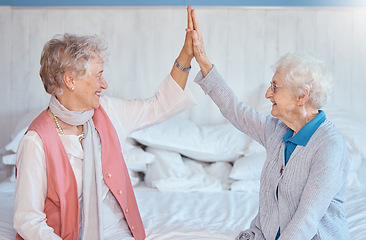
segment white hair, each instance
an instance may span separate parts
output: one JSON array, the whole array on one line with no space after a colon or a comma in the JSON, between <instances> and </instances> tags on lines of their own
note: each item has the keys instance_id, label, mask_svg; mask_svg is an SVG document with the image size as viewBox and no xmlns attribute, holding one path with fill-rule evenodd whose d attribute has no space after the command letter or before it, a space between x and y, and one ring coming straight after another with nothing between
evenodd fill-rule
<instances>
[{"instance_id":1,"label":"white hair","mask_svg":"<svg viewBox=\"0 0 366 240\"><path fill-rule=\"evenodd\" d=\"M284 75L283 84L287 87L292 90L295 96L300 96L304 94L304 90L307 89L309 92L309 103L313 108L319 109L324 106L328 99L331 93L332 87L332 79L328 70L325 63L321 61L310 56L296 54L294 53L288 53L279 59L273 66L275 71L284 71Z\"/></svg>"}]
</instances>

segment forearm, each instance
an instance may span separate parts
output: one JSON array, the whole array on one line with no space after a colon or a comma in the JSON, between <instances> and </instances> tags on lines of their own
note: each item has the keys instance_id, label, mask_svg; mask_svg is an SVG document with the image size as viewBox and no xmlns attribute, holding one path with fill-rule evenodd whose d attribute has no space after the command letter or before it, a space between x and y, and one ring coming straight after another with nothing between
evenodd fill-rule
<instances>
[{"instance_id":1,"label":"forearm","mask_svg":"<svg viewBox=\"0 0 366 240\"><path fill-rule=\"evenodd\" d=\"M209 60L205 52L201 52L195 56L198 63L200 67L202 73L205 78L213 68L213 65Z\"/></svg>"},{"instance_id":2,"label":"forearm","mask_svg":"<svg viewBox=\"0 0 366 240\"><path fill-rule=\"evenodd\" d=\"M164 81L159 88L157 92L152 98L143 100L143 107L139 109L141 109L141 113L136 118L141 120L138 128L144 128L161 122L191 107L195 105L196 102L189 88L183 90L173 81L171 76L168 76Z\"/></svg>"},{"instance_id":3,"label":"forearm","mask_svg":"<svg viewBox=\"0 0 366 240\"><path fill-rule=\"evenodd\" d=\"M239 101L235 94L222 78L216 69L214 66L206 77L204 77L202 72L198 73L196 77L195 82L199 84L206 94L208 94L213 101L219 108L223 116L229 120L236 128L248 135L263 145L265 129L266 124L263 123L266 121L266 116L260 114L256 112L250 107Z\"/></svg>"},{"instance_id":4,"label":"forearm","mask_svg":"<svg viewBox=\"0 0 366 240\"><path fill-rule=\"evenodd\" d=\"M186 85L189 73L190 72L186 72L173 65L172 69L170 74L172 77L180 87L184 90ZM183 52L181 52L176 60L178 64L184 67L185 68L191 68L191 64L192 56L190 56L186 54Z\"/></svg>"},{"instance_id":5,"label":"forearm","mask_svg":"<svg viewBox=\"0 0 366 240\"><path fill-rule=\"evenodd\" d=\"M145 99L140 99L126 100L114 98L110 98L113 106L114 112L117 119L116 121L120 122L119 126L123 126L126 136L130 133L134 131L148 127L161 122L191 107L196 104L196 102L189 88L183 90L169 74L159 87L157 92L153 97Z\"/></svg>"}]
</instances>

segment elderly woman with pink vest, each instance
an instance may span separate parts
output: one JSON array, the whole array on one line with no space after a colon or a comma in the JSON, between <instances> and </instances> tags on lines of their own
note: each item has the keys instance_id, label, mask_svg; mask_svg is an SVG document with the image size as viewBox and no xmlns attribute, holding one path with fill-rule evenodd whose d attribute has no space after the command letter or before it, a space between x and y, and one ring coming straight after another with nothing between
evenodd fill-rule
<instances>
[{"instance_id":1,"label":"elderly woman with pink vest","mask_svg":"<svg viewBox=\"0 0 366 240\"><path fill-rule=\"evenodd\" d=\"M191 61L193 57L192 41L186 38L184 45L169 74L165 79L154 96L148 99L121 100L100 95L108 87L103 75L104 49L102 42L96 36L78 36L65 34L47 41L42 53L40 75L46 91L51 95L49 105L31 124L20 144L17 157L17 177L14 210L14 227L18 233L16 239L63 239L67 240L88 239L133 239L140 240L145 239L145 232L121 149L131 132L156 124L194 105L195 102L189 90L185 88ZM187 8L188 16L192 8Z\"/></svg>"}]
</instances>

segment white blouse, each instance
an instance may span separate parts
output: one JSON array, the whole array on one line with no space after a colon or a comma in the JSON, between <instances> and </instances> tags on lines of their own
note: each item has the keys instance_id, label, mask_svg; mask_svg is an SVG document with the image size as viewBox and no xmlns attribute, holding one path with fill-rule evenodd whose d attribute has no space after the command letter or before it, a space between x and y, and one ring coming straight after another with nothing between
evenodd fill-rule
<instances>
[{"instance_id":1,"label":"white blouse","mask_svg":"<svg viewBox=\"0 0 366 240\"><path fill-rule=\"evenodd\" d=\"M35 240L40 239L44 240L51 239L61 239L46 222L46 216L44 212L44 205L47 194L47 177L45 156L42 142L38 134L33 131L29 131L23 138L19 145L17 153L17 177L14 204L14 227L19 234L25 239ZM127 137L131 132L157 124L194 105L195 101L189 89L182 90L169 74L159 88L158 92L151 98L145 99L126 100L101 96L100 103L109 117L117 132L123 150ZM103 186L103 215L104 239L133 239L120 207L101 176L100 178ZM60 137L65 149L76 178L80 207L82 203L82 172L83 150L76 135L62 135Z\"/></svg>"}]
</instances>

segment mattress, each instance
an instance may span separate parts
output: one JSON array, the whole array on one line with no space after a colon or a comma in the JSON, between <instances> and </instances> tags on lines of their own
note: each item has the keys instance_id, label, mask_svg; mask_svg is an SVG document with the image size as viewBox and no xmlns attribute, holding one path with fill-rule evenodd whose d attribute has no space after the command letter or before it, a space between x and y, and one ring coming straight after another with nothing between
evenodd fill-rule
<instances>
[{"instance_id":1,"label":"mattress","mask_svg":"<svg viewBox=\"0 0 366 240\"><path fill-rule=\"evenodd\" d=\"M222 240L229 239L234 239L238 232L248 227L251 221L256 214L258 207L258 193L225 191L213 192L162 192L153 188L147 187L143 182L134 188L136 196L147 235L146 240L167 240L173 239L186 240L190 239L199 240L218 239ZM365 182L363 182L363 187L358 191L348 193L345 206L352 240L366 240L366 193ZM14 182L7 181L0 184L0 240L14 239L16 233L12 226L13 197L14 193Z\"/></svg>"}]
</instances>

